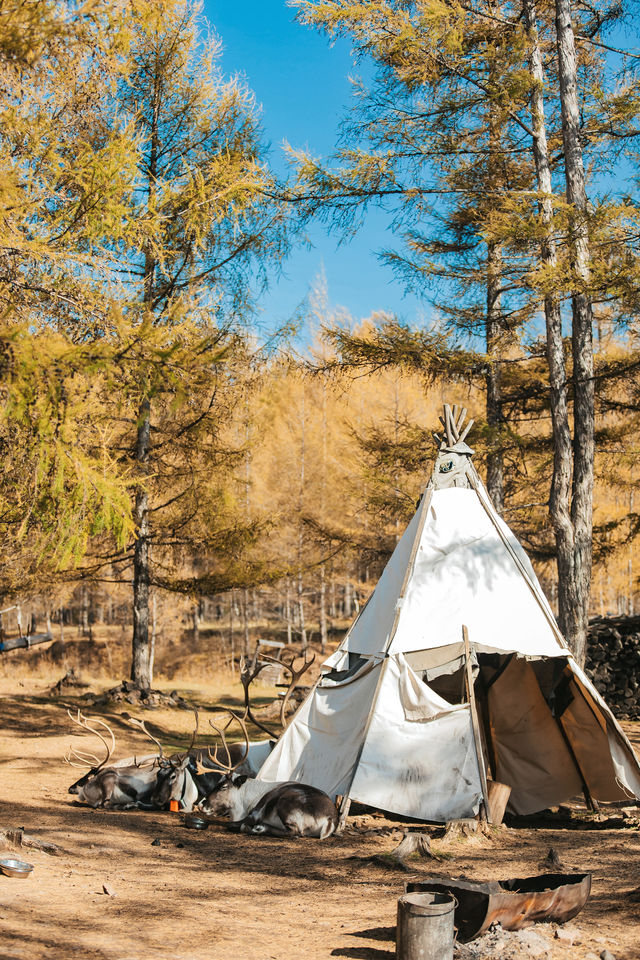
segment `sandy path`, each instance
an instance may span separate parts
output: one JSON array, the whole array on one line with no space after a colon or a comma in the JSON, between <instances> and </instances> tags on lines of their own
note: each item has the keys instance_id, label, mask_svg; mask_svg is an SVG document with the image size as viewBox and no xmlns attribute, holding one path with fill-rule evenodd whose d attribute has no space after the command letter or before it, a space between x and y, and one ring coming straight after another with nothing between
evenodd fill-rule
<instances>
[{"instance_id":1,"label":"sandy path","mask_svg":"<svg viewBox=\"0 0 640 960\"><path fill-rule=\"evenodd\" d=\"M279 841L228 834L215 826L202 833L186 830L176 814L95 811L75 805L66 790L75 773L59 761L69 742L69 722L62 706L35 695L28 682L19 698L0 693L0 827L24 827L27 832L64 848L59 858L29 850L20 854L36 866L33 874L26 882L0 877L0 960L63 960L80 956L89 960L293 960L326 960L336 957L382 960L394 957L393 931L397 899L407 876L355 858L392 850L399 825L367 817L355 819L365 830L325 841ZM417 864L416 877L431 871L480 878L520 876L539 872L538 864L552 845L570 868L594 871L593 896L574 923L581 933L577 944L553 943L552 960L581 960L609 948L619 960L640 958L640 905L627 897L640 883L640 833L636 830L505 829L490 839L472 840L449 849L445 862ZM175 731L177 739L186 732L191 718L181 712L154 711L152 721ZM121 748L140 746L120 721ZM115 897L102 892L103 883L114 889ZM386 835L370 831L387 827Z\"/></svg>"}]
</instances>

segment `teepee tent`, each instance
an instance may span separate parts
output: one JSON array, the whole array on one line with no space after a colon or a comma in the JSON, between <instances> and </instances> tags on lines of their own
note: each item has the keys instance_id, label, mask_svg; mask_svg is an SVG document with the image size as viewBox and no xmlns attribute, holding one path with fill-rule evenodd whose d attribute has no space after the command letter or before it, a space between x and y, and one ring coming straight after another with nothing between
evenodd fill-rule
<instances>
[{"instance_id":1,"label":"teepee tent","mask_svg":"<svg viewBox=\"0 0 640 960\"><path fill-rule=\"evenodd\" d=\"M343 797L343 814L351 798L387 811L424 820L443 821L475 815L487 799L487 777L511 787L510 810L526 815L584 792L588 800L618 801L640 796L640 766L620 726L567 647L526 554L504 521L497 515L473 465L465 438L473 421L462 431L466 411L445 406L445 430L432 475L413 517L389 561L375 589L334 654L324 663L322 674L261 769L259 778L271 781L298 780Z\"/></svg>"}]
</instances>

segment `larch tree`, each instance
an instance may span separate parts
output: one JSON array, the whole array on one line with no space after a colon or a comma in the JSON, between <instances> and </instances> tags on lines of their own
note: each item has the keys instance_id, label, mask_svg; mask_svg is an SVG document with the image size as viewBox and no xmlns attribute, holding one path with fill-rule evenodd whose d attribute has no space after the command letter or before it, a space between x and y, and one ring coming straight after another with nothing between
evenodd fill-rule
<instances>
[{"instance_id":1,"label":"larch tree","mask_svg":"<svg viewBox=\"0 0 640 960\"><path fill-rule=\"evenodd\" d=\"M633 218L624 189L603 197L595 179L600 169L609 169L617 163L620 143L637 137L638 91L635 83L621 85L606 62L601 37L603 24L620 16L621 9L593 8L561 0L538 9L532 0L523 0L523 24L526 30L531 87L532 150L537 178L539 265L533 272L533 287L541 293L545 321L550 413L555 447L549 509L555 536L558 577L559 625L579 663L584 663L590 602L593 543L593 510L596 418L596 376L593 339L594 303L619 305L623 327L632 319L623 304L629 293L627 283L637 285L638 275L635 265L629 270L630 245L634 242ZM561 177L553 178L545 99L551 100L561 126L553 135L562 156ZM563 331L562 297L571 296L570 351L568 358ZM556 85L551 89L547 80L546 62L554 65ZM605 383L607 362L601 363L597 378ZM592 202L586 193L590 175ZM615 255L610 256L614 243L620 244ZM583 49L576 48L576 31Z\"/></svg>"},{"instance_id":2,"label":"larch tree","mask_svg":"<svg viewBox=\"0 0 640 960\"><path fill-rule=\"evenodd\" d=\"M108 437L86 429L97 408L87 381L107 370L111 361L101 345L96 354L87 346L87 329L103 323L109 309L96 291L96 277L109 259L101 259L94 238L107 235L111 245L123 239L123 210L129 195L137 150L126 122L105 113L106 91L118 78L120 54L125 41L118 27L116 6L94 1L84 3L10 2L3 5L0 29L0 217L3 229L0 244L0 297L2 346L0 416L4 471L0 493L3 548L2 590L24 589L42 577L52 578L79 561L94 534L109 529L121 544L132 528L128 489L110 453Z\"/></svg>"},{"instance_id":3,"label":"larch tree","mask_svg":"<svg viewBox=\"0 0 640 960\"><path fill-rule=\"evenodd\" d=\"M131 371L126 394L136 428L129 459L137 475L134 511L137 532L132 549L133 607L132 680L147 688L152 680L152 648L149 629L149 595L153 577L169 586L171 577L152 573L153 539L178 547L177 530L187 522L178 505L192 518L198 483L202 481L207 443L194 452L193 445L209 431L213 464L222 454L221 432L226 406L219 396L238 380L240 355L247 354L239 330L252 308L252 285L284 254L285 220L283 208L267 196L274 193L272 177L266 165L253 97L239 79L224 79L218 67L220 42L208 32L199 6L187 0L141 1L132 4L126 72L117 89L117 107L132 123L140 150L129 219L136 238L115 248L123 314L132 329L157 329L164 340L162 363L153 352ZM185 443L194 459L177 464L177 452ZM163 509L175 538L161 533ZM163 471L173 456L172 483ZM183 360L173 368L172 356L177 351ZM180 382L180 391L174 392L173 372Z\"/></svg>"},{"instance_id":4,"label":"larch tree","mask_svg":"<svg viewBox=\"0 0 640 960\"><path fill-rule=\"evenodd\" d=\"M522 144L528 128L519 122L512 105L522 96L522 43L513 43L513 31L487 8L487 15L470 16L462 6L438 7L432 3L386 4L299 3L301 19L330 33L348 36L360 58L372 60L376 71L368 86L357 88L357 106L341 132L345 145L334 158L336 166L327 169L307 155L294 153L301 179L300 190L311 212L320 212L339 226L348 226L359 208L376 201L388 208L392 224L405 240L402 249L383 251L381 256L405 286L436 305L445 331L452 332L458 344L466 343L468 365L484 376L486 388L486 425L482 432L486 453L488 490L499 511L504 507L504 457L509 441L503 399L503 366L531 312L521 279L525 268L522 253L503 262L500 239L485 228L509 196L531 186L532 171ZM447 368L448 350L440 356L425 353L423 369L458 377L459 367ZM389 325L381 339L389 343Z\"/></svg>"},{"instance_id":5,"label":"larch tree","mask_svg":"<svg viewBox=\"0 0 640 960\"><path fill-rule=\"evenodd\" d=\"M305 201L340 222L371 201L397 202L394 224L406 224L408 211L415 225L407 235L407 253L386 256L401 273L417 270L418 278L443 276L450 283L461 275L442 266L459 255L463 233L461 177L470 172L486 189L473 230L486 243L487 420L504 423L505 398L521 418L548 383L555 452L554 471L549 508L555 532L559 587L559 621L577 660L584 661L591 563L594 433L593 300L614 301L638 280L630 249L635 215L626 198L587 197L587 153L592 174L620 151L613 146L617 138L634 138L638 103L636 82L625 79L624 90L616 90L599 45L603 24L620 15L620 9L594 8L559 0L540 14L530 2L519 6L386 2L358 3L299 1L299 19L332 35L348 37L357 53L377 68L369 90L359 91L363 106L346 131L358 134L365 147L348 145L337 154L338 166L328 168L305 154L296 155ZM545 307L548 372L540 371L535 344L529 369L517 355L508 367L515 379L506 392L499 353L503 330L532 320L534 336L537 308ZM349 355L370 368L375 344L358 344L345 333L336 333ZM570 297L572 304L570 367L566 366L561 303ZM391 347L388 336L377 337L377 351L410 359L401 345L412 338L404 331ZM500 502L500 459L490 456L488 475L495 501ZM421 366L447 370L446 351L441 359L426 354ZM484 116L486 139L470 140L480 128L471 118ZM451 195L451 219L442 230L442 211ZM577 19L581 47L576 54L571 14ZM466 310L457 303L451 310L464 323ZM425 242L424 223L433 225L433 240ZM624 239L620 252L612 254L614 239ZM542 42L535 28L545 26ZM485 181L476 175L485 165Z\"/></svg>"}]
</instances>

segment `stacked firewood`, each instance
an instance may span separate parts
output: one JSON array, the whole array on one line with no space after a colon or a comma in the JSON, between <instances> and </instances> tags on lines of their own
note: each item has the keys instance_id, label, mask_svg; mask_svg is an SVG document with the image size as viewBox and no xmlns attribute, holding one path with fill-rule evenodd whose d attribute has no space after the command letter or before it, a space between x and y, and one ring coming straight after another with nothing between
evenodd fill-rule
<instances>
[{"instance_id":1,"label":"stacked firewood","mask_svg":"<svg viewBox=\"0 0 640 960\"><path fill-rule=\"evenodd\" d=\"M640 719L640 616L621 616L617 617L596 618L590 621L586 671L618 719Z\"/></svg>"}]
</instances>

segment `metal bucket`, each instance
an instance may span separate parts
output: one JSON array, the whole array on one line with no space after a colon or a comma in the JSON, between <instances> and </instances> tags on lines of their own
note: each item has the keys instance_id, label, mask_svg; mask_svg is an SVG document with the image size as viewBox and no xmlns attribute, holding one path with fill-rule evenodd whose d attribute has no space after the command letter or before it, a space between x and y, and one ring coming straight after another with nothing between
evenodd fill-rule
<instances>
[{"instance_id":1,"label":"metal bucket","mask_svg":"<svg viewBox=\"0 0 640 960\"><path fill-rule=\"evenodd\" d=\"M432 893L408 893L398 899L396 942L396 960L453 960L454 936L454 916L455 898L448 894L436 892Z\"/></svg>"}]
</instances>

